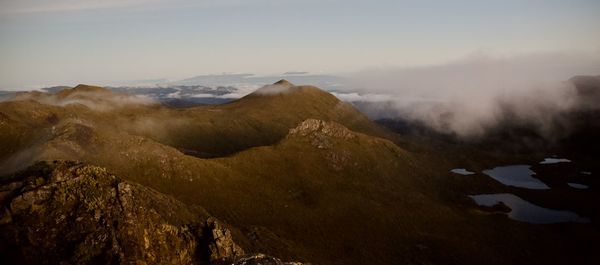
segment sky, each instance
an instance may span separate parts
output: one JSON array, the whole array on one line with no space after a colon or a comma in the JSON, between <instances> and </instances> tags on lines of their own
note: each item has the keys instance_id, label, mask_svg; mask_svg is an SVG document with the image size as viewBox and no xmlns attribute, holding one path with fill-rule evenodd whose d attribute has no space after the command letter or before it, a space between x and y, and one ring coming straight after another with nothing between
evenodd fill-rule
<instances>
[{"instance_id":1,"label":"sky","mask_svg":"<svg viewBox=\"0 0 600 265\"><path fill-rule=\"evenodd\" d=\"M206 74L237 73L273 74L293 71L334 74L356 72L377 68L416 67L443 64L481 52L495 56L512 56L548 53L600 54L600 1L592 0L505 0L501 1L465 0L448 1L368 0L169 0L0 0L0 89L11 90L57 85L72 85L80 83L102 84L119 81L163 78L177 79Z\"/></svg>"}]
</instances>

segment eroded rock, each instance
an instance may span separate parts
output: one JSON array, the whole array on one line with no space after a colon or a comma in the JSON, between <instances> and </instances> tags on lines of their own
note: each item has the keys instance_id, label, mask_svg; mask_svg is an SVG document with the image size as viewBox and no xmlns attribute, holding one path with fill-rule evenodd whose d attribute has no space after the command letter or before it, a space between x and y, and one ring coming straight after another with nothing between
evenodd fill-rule
<instances>
[{"instance_id":1,"label":"eroded rock","mask_svg":"<svg viewBox=\"0 0 600 265\"><path fill-rule=\"evenodd\" d=\"M35 165L0 184L2 195L0 218L0 260L15 264L209 264L225 262L230 264L241 258L245 251L235 243L228 227L199 208L191 208L175 199L135 183L124 181L109 173L104 168L71 162L43 162Z\"/></svg>"},{"instance_id":2,"label":"eroded rock","mask_svg":"<svg viewBox=\"0 0 600 265\"><path fill-rule=\"evenodd\" d=\"M307 119L298 125L296 128L290 129L289 134L290 135L310 136L314 138L314 137L323 136L339 138L344 139L351 139L357 137L353 132L342 125L335 122L328 122L320 120L314 119Z\"/></svg>"},{"instance_id":3,"label":"eroded rock","mask_svg":"<svg viewBox=\"0 0 600 265\"><path fill-rule=\"evenodd\" d=\"M209 218L206 222L205 228L205 233L203 237L207 242L211 255L210 260L226 260L231 257L235 257L242 256L244 252L233 240L230 229L228 229L222 224L217 220L213 218Z\"/></svg>"}]
</instances>

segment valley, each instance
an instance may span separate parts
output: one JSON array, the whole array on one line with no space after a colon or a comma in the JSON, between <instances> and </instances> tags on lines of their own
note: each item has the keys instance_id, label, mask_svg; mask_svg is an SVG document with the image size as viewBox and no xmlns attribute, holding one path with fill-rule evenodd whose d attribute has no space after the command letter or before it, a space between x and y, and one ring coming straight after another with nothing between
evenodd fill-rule
<instances>
[{"instance_id":1,"label":"valley","mask_svg":"<svg viewBox=\"0 0 600 265\"><path fill-rule=\"evenodd\" d=\"M247 254L263 253L281 260L318 264L594 264L600 260L594 246L599 244L598 206L589 202L598 200L596 173L600 171L592 156L555 147L554 151L573 162L545 165L539 164L553 149L536 152L514 152L480 147L486 142L469 144L420 134L397 133L372 121L351 105L316 87L294 85L284 80L261 88L240 99L225 104L177 108L100 87L81 85L52 93L34 92L19 93L11 100L0 103L0 166L3 186L1 202L4 208L0 230L4 236L25 233L14 227L38 227L30 218L40 218L37 211L68 212L68 208L46 203L44 199L31 201L32 207L18 212L14 208L15 200L26 197L23 188L9 188L13 180L36 176L50 179L30 167L37 162L58 163L58 171L52 166L42 172L70 171L75 163L101 168L101 174L92 174L99 182L109 174L138 187L132 202L144 208L145 193L159 201L174 201L177 206L165 205L159 217L171 216L177 221L139 217L148 224L139 224L141 231L160 224L176 222L191 227L213 218L229 227L232 240ZM586 218L586 222L561 222L549 224L535 224L509 219L503 212L478 206L469 195L509 193L541 207L574 212ZM533 165L534 176L551 190L532 190L503 184L486 175L486 169L515 164ZM28 263L56 247L9 236L1 253L13 253L0 258ZM192 248L189 259L151 262L178 264L218 264L210 255ZM116 263L147 257L124 257L117 252L95 251L91 258L100 260L110 258ZM77 220L75 216L60 225L44 224L45 229L63 231ZM85 261L71 252L63 251L55 260ZM567 182L585 183L590 189L579 190L566 186ZM66 237L65 242L85 248L87 243ZM453 168L463 168L475 174L465 175L450 172ZM234 262L244 256L233 252L223 257ZM144 239L132 237L132 250ZM44 232L36 232L28 237L42 236ZM174 206L187 210L172 212ZM107 227L99 230L115 234ZM516 205L506 202L508 209ZM88 192L95 192L91 185Z\"/></svg>"}]
</instances>

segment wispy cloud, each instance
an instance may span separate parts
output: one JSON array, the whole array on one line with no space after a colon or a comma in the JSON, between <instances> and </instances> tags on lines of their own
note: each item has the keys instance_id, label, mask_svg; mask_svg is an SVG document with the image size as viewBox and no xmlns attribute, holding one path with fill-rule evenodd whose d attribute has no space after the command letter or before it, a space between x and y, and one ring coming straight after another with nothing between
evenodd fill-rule
<instances>
[{"instance_id":1,"label":"wispy cloud","mask_svg":"<svg viewBox=\"0 0 600 265\"><path fill-rule=\"evenodd\" d=\"M456 133L464 136L479 135L502 118L507 108L520 118L534 121L544 127L551 121L555 113L573 107L574 102L570 100L573 90L569 88L570 84L563 82L575 75L600 75L600 54L564 53L541 53L504 57L491 56L484 53L477 53L460 60L446 64L426 67L381 69L361 72L354 75L351 84L352 90L338 93L338 97L348 101L359 102L371 102L362 109L376 118L380 114L393 115L406 119L420 121L439 131Z\"/></svg>"},{"instance_id":2,"label":"wispy cloud","mask_svg":"<svg viewBox=\"0 0 600 265\"><path fill-rule=\"evenodd\" d=\"M197 7L243 5L265 3L275 4L281 2L290 2L291 0L280 1L264 0L4 0L0 2L0 14L18 14L41 13L64 12L68 12L88 10L107 9L132 8L139 7L153 7L181 5Z\"/></svg>"},{"instance_id":3,"label":"wispy cloud","mask_svg":"<svg viewBox=\"0 0 600 265\"><path fill-rule=\"evenodd\" d=\"M118 8L148 4L154 4L160 2L168 2L164 0L83 0L58 0L54 1L44 0L9 0L0 2L0 12L6 14L20 14L29 13L52 12L63 12L83 10L101 9L110 8Z\"/></svg>"}]
</instances>

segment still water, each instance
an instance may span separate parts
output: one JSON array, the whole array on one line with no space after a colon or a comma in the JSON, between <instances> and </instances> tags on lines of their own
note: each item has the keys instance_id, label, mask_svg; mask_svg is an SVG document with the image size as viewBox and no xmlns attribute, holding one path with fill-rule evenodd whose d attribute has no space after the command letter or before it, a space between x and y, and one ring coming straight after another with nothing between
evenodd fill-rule
<instances>
[{"instance_id":1,"label":"still water","mask_svg":"<svg viewBox=\"0 0 600 265\"><path fill-rule=\"evenodd\" d=\"M573 188L578 189L587 189L590 187L588 186L583 184L577 183L573 183L569 182L571 183L567 183L567 185Z\"/></svg>"},{"instance_id":2,"label":"still water","mask_svg":"<svg viewBox=\"0 0 600 265\"><path fill-rule=\"evenodd\" d=\"M527 165L510 165L506 166L496 167L492 169L484 170L483 173L489 176L505 185L523 188L534 189L549 189L551 188L541 181L533 177L536 173L531 170L531 166Z\"/></svg>"},{"instance_id":3,"label":"still water","mask_svg":"<svg viewBox=\"0 0 600 265\"><path fill-rule=\"evenodd\" d=\"M508 217L515 220L529 223L540 224L559 223L566 222L589 223L590 221L588 218L582 217L574 213L569 211L555 210L542 207L529 202L513 194L506 193L492 194L472 195L470 196L478 205L483 206L491 207L502 202L512 210L507 213Z\"/></svg>"},{"instance_id":4,"label":"still water","mask_svg":"<svg viewBox=\"0 0 600 265\"><path fill-rule=\"evenodd\" d=\"M566 163L571 162L571 160L562 158L545 158L544 160L539 163L540 164L549 164Z\"/></svg>"},{"instance_id":5,"label":"still water","mask_svg":"<svg viewBox=\"0 0 600 265\"><path fill-rule=\"evenodd\" d=\"M457 174L466 175L471 175L476 173L474 172L469 171L464 168L458 168L450 170L452 172Z\"/></svg>"}]
</instances>

